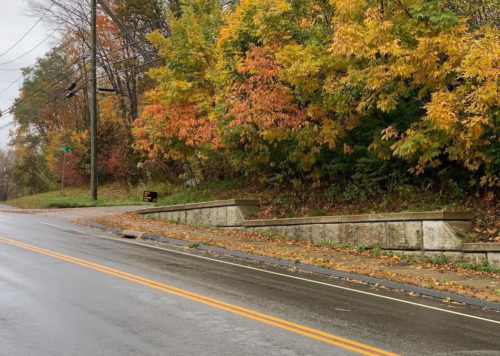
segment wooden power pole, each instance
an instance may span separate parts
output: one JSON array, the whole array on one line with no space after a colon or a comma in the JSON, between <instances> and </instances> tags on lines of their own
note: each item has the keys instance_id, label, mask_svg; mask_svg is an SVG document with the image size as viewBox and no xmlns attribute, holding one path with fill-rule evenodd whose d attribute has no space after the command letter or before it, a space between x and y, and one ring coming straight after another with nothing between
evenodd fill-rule
<instances>
[{"instance_id":1,"label":"wooden power pole","mask_svg":"<svg viewBox=\"0 0 500 356\"><path fill-rule=\"evenodd\" d=\"M140 44L136 42L123 24L119 20L103 0L91 0L91 65L90 84L91 88L90 93L90 121L91 149L91 200L93 201L97 200L97 188L98 172L97 168L98 164L97 159L97 82L96 59L97 35L96 30L96 11L97 3L99 3L103 9L111 18L120 29L125 37L133 44L149 64L154 65L154 61L149 54Z\"/></svg>"},{"instance_id":2,"label":"wooden power pole","mask_svg":"<svg viewBox=\"0 0 500 356\"><path fill-rule=\"evenodd\" d=\"M91 70L90 81L91 87L90 110L90 121L91 149L91 201L97 201L97 184L98 175L97 164L98 166L97 157L97 81L96 58L97 37L96 30L96 14L97 0L91 0Z\"/></svg>"}]
</instances>

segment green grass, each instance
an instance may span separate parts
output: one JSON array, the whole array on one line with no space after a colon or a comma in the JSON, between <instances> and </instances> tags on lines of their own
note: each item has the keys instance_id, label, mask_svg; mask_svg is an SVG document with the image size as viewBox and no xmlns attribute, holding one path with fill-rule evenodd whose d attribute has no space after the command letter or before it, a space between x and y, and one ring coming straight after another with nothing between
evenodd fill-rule
<instances>
[{"instance_id":1,"label":"green grass","mask_svg":"<svg viewBox=\"0 0 500 356\"><path fill-rule=\"evenodd\" d=\"M431 257L425 256L423 258L423 262L429 263L437 265L445 265L449 263L449 261L445 254L443 253L439 254L441 255Z\"/></svg>"},{"instance_id":2,"label":"green grass","mask_svg":"<svg viewBox=\"0 0 500 356\"><path fill-rule=\"evenodd\" d=\"M470 233L467 233L461 232L460 231L456 233L462 243L469 243L476 242L479 240L478 236L474 235Z\"/></svg>"},{"instance_id":3,"label":"green grass","mask_svg":"<svg viewBox=\"0 0 500 356\"><path fill-rule=\"evenodd\" d=\"M167 183L160 183L140 184L136 186L115 183L98 186L98 200L93 202L90 200L90 188L86 186L82 187L73 187L69 186L64 188L64 196L60 197L60 190L56 190L44 193L21 197L7 201L6 204L26 209L88 207L97 206L138 205L152 205L149 203L143 203L142 198L143 191L147 190L152 191L157 191L159 196L156 206L182 204L215 200L219 200L221 196L227 195L227 199L232 198L234 194L233 189L238 183L238 180L225 180L227 181L210 182L203 184L198 188L180 189L176 189Z\"/></svg>"},{"instance_id":4,"label":"green grass","mask_svg":"<svg viewBox=\"0 0 500 356\"><path fill-rule=\"evenodd\" d=\"M265 237L269 239L279 239L281 236L278 235L268 231L265 231L261 233L261 236Z\"/></svg>"},{"instance_id":5,"label":"green grass","mask_svg":"<svg viewBox=\"0 0 500 356\"><path fill-rule=\"evenodd\" d=\"M396 254L391 250L387 250L389 251L384 251L383 254L391 258L395 256Z\"/></svg>"},{"instance_id":6,"label":"green grass","mask_svg":"<svg viewBox=\"0 0 500 356\"><path fill-rule=\"evenodd\" d=\"M485 259L482 263L478 264L472 264L466 263L454 262L455 266L465 269L472 269L477 271L495 273L500 273L500 269L496 269L490 266L488 262Z\"/></svg>"},{"instance_id":7,"label":"green grass","mask_svg":"<svg viewBox=\"0 0 500 356\"><path fill-rule=\"evenodd\" d=\"M239 182L238 180L223 180L225 181L209 182L205 183L196 188L180 189L171 193L170 195L159 199L156 205L161 206L184 204L202 202L211 201L220 199L221 194L231 192ZM229 194L226 199L234 198L233 194Z\"/></svg>"},{"instance_id":8,"label":"green grass","mask_svg":"<svg viewBox=\"0 0 500 356\"><path fill-rule=\"evenodd\" d=\"M63 208L86 207L113 206L130 205L137 205L144 204L140 201L120 200L105 200L99 199L95 201L91 201L90 199L76 198L68 198L64 197L60 199L52 199L47 201L48 204L47 207L52 208Z\"/></svg>"},{"instance_id":9,"label":"green grass","mask_svg":"<svg viewBox=\"0 0 500 356\"><path fill-rule=\"evenodd\" d=\"M60 190L52 191L44 193L21 197L17 199L7 200L6 204L26 209L53 208L63 208L80 207L103 206L132 205L149 205L142 202L142 196L143 190L157 190L159 194L163 194L171 188L165 185L148 186L142 185L134 187L128 185L115 183L103 185L98 187L98 199L92 203L90 196L90 191L89 187L66 187L64 190L64 196L60 197Z\"/></svg>"},{"instance_id":10,"label":"green grass","mask_svg":"<svg viewBox=\"0 0 500 356\"><path fill-rule=\"evenodd\" d=\"M341 249L351 250L355 248L355 246L351 244L341 243L333 246Z\"/></svg>"},{"instance_id":11,"label":"green grass","mask_svg":"<svg viewBox=\"0 0 500 356\"><path fill-rule=\"evenodd\" d=\"M320 240L315 243L316 246L331 246L333 245L331 241L329 240Z\"/></svg>"},{"instance_id":12,"label":"green grass","mask_svg":"<svg viewBox=\"0 0 500 356\"><path fill-rule=\"evenodd\" d=\"M310 217L315 217L326 216L328 215L326 211L322 210L315 210L308 213L309 218Z\"/></svg>"},{"instance_id":13,"label":"green grass","mask_svg":"<svg viewBox=\"0 0 500 356\"><path fill-rule=\"evenodd\" d=\"M359 252L363 252L366 251L366 247L362 245L361 245L357 247L357 251Z\"/></svg>"}]
</instances>

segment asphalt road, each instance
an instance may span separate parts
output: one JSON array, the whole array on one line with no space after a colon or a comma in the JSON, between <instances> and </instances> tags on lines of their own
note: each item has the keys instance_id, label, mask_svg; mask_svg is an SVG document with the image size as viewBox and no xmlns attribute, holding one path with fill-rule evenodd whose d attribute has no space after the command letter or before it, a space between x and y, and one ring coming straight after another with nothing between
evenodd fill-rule
<instances>
[{"instance_id":1,"label":"asphalt road","mask_svg":"<svg viewBox=\"0 0 500 356\"><path fill-rule=\"evenodd\" d=\"M500 355L500 316L498 312L381 290L371 286L297 272L200 252L119 239L105 233L69 224L57 218L37 215L0 213L0 355L335 355Z\"/></svg>"}]
</instances>

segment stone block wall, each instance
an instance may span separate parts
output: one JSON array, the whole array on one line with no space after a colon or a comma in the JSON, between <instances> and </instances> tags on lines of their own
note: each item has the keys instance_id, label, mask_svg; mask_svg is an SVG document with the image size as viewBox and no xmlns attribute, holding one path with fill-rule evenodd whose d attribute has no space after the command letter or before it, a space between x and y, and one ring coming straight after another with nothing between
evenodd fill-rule
<instances>
[{"instance_id":1,"label":"stone block wall","mask_svg":"<svg viewBox=\"0 0 500 356\"><path fill-rule=\"evenodd\" d=\"M383 249L404 250L457 251L461 249L461 242L457 235L458 231L467 231L470 227L471 220L473 215L467 212L427 212L420 213L373 214L365 215L338 216L248 221L243 222L243 226L249 231L266 232L290 238L316 243L320 241L327 241L333 244L345 243L370 248L378 247Z\"/></svg>"},{"instance_id":2,"label":"stone block wall","mask_svg":"<svg viewBox=\"0 0 500 356\"><path fill-rule=\"evenodd\" d=\"M335 216L266 220L246 220L250 215L258 212L259 201L255 200L245 200L233 199L229 200L149 208L137 211L138 216L145 217L150 215L163 219L185 223L233 228L242 228L250 232L265 232L293 239L315 243L326 240L332 244L349 244L371 248L378 248L413 255L439 256L442 252L451 260L458 259L465 263L478 264L486 262L493 268L500 268L500 243L462 244L458 236L459 232L468 232L474 214L467 212L427 212Z\"/></svg>"},{"instance_id":3,"label":"stone block wall","mask_svg":"<svg viewBox=\"0 0 500 356\"><path fill-rule=\"evenodd\" d=\"M140 217L153 216L157 218L173 221L177 221L181 223L216 226L223 227L240 227L247 217L258 212L259 201L255 200L250 200L232 199L230 200L218 201L178 205L149 208L140 210L136 212Z\"/></svg>"},{"instance_id":4,"label":"stone block wall","mask_svg":"<svg viewBox=\"0 0 500 356\"><path fill-rule=\"evenodd\" d=\"M481 260L485 260L491 267L500 269L500 243L466 243L462 245L462 249L466 255L476 255L481 256Z\"/></svg>"}]
</instances>

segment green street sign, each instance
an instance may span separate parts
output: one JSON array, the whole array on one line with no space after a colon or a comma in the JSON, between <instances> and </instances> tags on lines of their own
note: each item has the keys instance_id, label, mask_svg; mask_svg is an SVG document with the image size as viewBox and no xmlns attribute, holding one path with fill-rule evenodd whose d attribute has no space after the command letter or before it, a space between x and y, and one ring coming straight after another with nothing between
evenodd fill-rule
<instances>
[{"instance_id":1,"label":"green street sign","mask_svg":"<svg viewBox=\"0 0 500 356\"><path fill-rule=\"evenodd\" d=\"M60 151L71 152L71 147L67 146L60 146L59 149Z\"/></svg>"}]
</instances>

